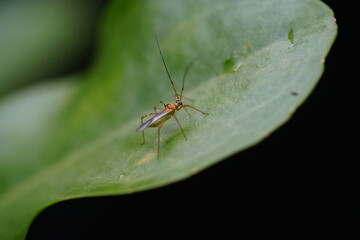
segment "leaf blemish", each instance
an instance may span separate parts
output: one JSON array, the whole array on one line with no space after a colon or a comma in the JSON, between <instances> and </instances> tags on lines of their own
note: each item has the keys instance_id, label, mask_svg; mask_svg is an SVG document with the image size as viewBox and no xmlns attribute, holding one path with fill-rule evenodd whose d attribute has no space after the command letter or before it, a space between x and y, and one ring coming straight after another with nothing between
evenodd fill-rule
<instances>
[{"instance_id":1,"label":"leaf blemish","mask_svg":"<svg viewBox=\"0 0 360 240\"><path fill-rule=\"evenodd\" d=\"M263 135L263 138L266 138L270 136L270 133L269 132L265 132Z\"/></svg>"},{"instance_id":2,"label":"leaf blemish","mask_svg":"<svg viewBox=\"0 0 360 240\"><path fill-rule=\"evenodd\" d=\"M194 175L198 174L199 173L199 169L194 168L194 169L191 170L191 174Z\"/></svg>"},{"instance_id":3,"label":"leaf blemish","mask_svg":"<svg viewBox=\"0 0 360 240\"><path fill-rule=\"evenodd\" d=\"M292 28L291 28L289 32L288 33L288 40L292 43L290 44L294 44L294 32Z\"/></svg>"},{"instance_id":4,"label":"leaf blemish","mask_svg":"<svg viewBox=\"0 0 360 240\"><path fill-rule=\"evenodd\" d=\"M291 91L291 95L296 96L298 95L298 92L294 91Z\"/></svg>"},{"instance_id":5,"label":"leaf blemish","mask_svg":"<svg viewBox=\"0 0 360 240\"><path fill-rule=\"evenodd\" d=\"M226 59L223 64L224 68L224 73L232 73L238 71L242 64L242 61L238 60L233 57Z\"/></svg>"},{"instance_id":6,"label":"leaf blemish","mask_svg":"<svg viewBox=\"0 0 360 240\"><path fill-rule=\"evenodd\" d=\"M155 155L154 152L151 152L147 153L144 157L144 158L137 162L137 165L141 165L146 163Z\"/></svg>"}]
</instances>

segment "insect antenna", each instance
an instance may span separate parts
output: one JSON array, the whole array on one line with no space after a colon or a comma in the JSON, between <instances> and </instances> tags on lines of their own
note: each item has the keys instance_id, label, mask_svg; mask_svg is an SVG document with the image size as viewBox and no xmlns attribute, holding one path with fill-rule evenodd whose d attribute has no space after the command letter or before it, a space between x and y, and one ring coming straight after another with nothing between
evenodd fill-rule
<instances>
[{"instance_id":1,"label":"insect antenna","mask_svg":"<svg viewBox=\"0 0 360 240\"><path fill-rule=\"evenodd\" d=\"M179 96L177 92L175 87L174 82L173 82L168 69L162 53L160 45L155 31L154 30L154 35L156 40L159 52L161 56L162 61L166 70L168 76L172 86L175 93L176 98L179 99Z\"/></svg>"},{"instance_id":2,"label":"insect antenna","mask_svg":"<svg viewBox=\"0 0 360 240\"><path fill-rule=\"evenodd\" d=\"M197 56L192 62L189 63L191 64L188 64L184 72L183 78L182 81L182 86L180 94L180 101L182 101L182 97L184 89L184 84L186 76L190 68L198 58Z\"/></svg>"}]
</instances>

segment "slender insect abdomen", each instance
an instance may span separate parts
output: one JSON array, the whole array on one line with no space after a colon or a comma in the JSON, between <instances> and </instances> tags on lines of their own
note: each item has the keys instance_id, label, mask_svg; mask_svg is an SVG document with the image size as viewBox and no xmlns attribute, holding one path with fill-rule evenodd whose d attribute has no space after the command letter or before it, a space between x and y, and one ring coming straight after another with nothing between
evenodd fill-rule
<instances>
[{"instance_id":1,"label":"slender insect abdomen","mask_svg":"<svg viewBox=\"0 0 360 240\"><path fill-rule=\"evenodd\" d=\"M148 127L153 127L151 128L155 127L158 127L162 122L166 121L171 118L172 114L170 113L167 115L166 115L159 119L155 122L149 125Z\"/></svg>"}]
</instances>

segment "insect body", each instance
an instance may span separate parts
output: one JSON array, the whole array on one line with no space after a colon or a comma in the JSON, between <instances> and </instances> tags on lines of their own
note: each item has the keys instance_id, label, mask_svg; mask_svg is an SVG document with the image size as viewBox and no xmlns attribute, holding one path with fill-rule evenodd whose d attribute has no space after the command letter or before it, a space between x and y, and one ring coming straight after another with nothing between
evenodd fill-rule
<instances>
[{"instance_id":1,"label":"insect body","mask_svg":"<svg viewBox=\"0 0 360 240\"><path fill-rule=\"evenodd\" d=\"M187 71L188 71L191 65L194 61L186 68L184 74L182 82L182 88L179 96L177 92L164 59L156 34L154 33L159 52L166 71L175 94L174 97L174 103L165 104L164 102L160 101L164 106L164 108L154 107L155 113L148 114L141 117L141 123L140 127L135 130L138 131L142 131L143 137L143 143L145 143L145 137L144 130L151 126L153 128L158 127L158 150L157 159L160 155L160 130L164 123L172 117L175 119L185 139L187 139L185 134L176 116L175 112L183 108L189 113L186 108L191 108L205 115L208 115L208 113L203 112L196 108L189 105L184 105L182 102L184 87L184 83ZM154 116L148 120L144 124L143 119L150 116ZM157 110L162 110L159 112L155 111Z\"/></svg>"}]
</instances>

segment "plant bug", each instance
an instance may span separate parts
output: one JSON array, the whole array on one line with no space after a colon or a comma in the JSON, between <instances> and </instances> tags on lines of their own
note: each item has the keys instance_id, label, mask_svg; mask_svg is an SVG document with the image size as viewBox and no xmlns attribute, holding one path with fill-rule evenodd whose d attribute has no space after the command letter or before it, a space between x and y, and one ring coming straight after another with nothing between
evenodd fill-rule
<instances>
[{"instance_id":1,"label":"plant bug","mask_svg":"<svg viewBox=\"0 0 360 240\"><path fill-rule=\"evenodd\" d=\"M142 131L143 139L143 143L145 143L145 137L144 130L151 126L153 128L158 127L158 144L157 159L159 159L160 153L160 131L165 122L172 117L175 119L185 139L188 140L176 116L175 112L183 108L189 113L186 108L191 108L205 115L209 115L208 114L192 106L188 105L184 105L182 102L184 87L185 78L188 71L190 67L194 61L189 64L185 70L182 81L182 86L180 96L177 92L173 81L171 77L163 55L161 49L156 33L154 31L154 34L157 45L162 61L171 84L174 91L174 103L165 104L162 100L159 102L163 104L164 108L158 107L154 107L154 113L147 114L141 117L141 125L135 130L138 132ZM154 116L148 120L144 124L143 119L150 116ZM162 110L159 112L155 111L157 110Z\"/></svg>"}]
</instances>

